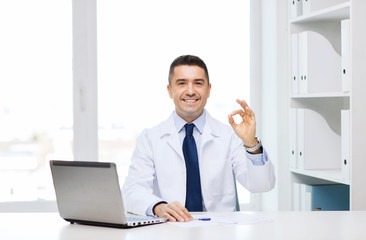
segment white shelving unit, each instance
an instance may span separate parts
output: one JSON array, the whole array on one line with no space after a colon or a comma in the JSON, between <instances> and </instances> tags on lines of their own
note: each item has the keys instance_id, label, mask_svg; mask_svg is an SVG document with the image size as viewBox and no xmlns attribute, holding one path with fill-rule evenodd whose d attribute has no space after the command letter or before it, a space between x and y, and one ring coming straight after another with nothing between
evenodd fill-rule
<instances>
[{"instance_id":1,"label":"white shelving unit","mask_svg":"<svg viewBox=\"0 0 366 240\"><path fill-rule=\"evenodd\" d=\"M290 145L289 158L291 210L300 205L295 200L299 190L295 189L294 185L304 184L309 185L337 184L349 185L349 192L350 210L366 210L366 140L366 68L366 48L364 44L366 40L366 1L362 0L299 0L297 1L289 1L289 49L290 53L289 62L290 69L289 82L290 119L289 134ZM337 87L343 85L342 74L342 64L338 67L337 62L346 59L342 55L342 41L344 42L344 28L343 37L341 24L344 19L349 19L349 69L347 69L349 88ZM319 78L315 77L309 78L311 72L322 71L322 69L330 69L329 78L325 77ZM316 2L310 7L306 5L306 12L297 10L295 4L311 4L311 1ZM349 110L349 118L347 125L341 115L342 110ZM348 143L349 152L344 160L344 147ZM344 134L345 125L348 129L349 141ZM312 67L310 61L317 61L316 67ZM345 165L350 172L345 175ZM330 91L324 90L324 86L329 86ZM305 90L302 81L307 81ZM320 91L315 91L318 85L323 87L319 87ZM308 113L308 117L304 117L304 111ZM306 32L306 42L303 36ZM306 88L311 83L312 87Z\"/></svg>"}]
</instances>

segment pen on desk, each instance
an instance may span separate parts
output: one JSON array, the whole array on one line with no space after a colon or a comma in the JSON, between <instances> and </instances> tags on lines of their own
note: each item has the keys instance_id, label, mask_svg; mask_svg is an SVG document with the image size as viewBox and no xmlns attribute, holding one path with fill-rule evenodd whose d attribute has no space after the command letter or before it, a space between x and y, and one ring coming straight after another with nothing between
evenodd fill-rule
<instances>
[{"instance_id":1,"label":"pen on desk","mask_svg":"<svg viewBox=\"0 0 366 240\"><path fill-rule=\"evenodd\" d=\"M200 218L196 220L203 221L210 221L212 219L210 218Z\"/></svg>"}]
</instances>

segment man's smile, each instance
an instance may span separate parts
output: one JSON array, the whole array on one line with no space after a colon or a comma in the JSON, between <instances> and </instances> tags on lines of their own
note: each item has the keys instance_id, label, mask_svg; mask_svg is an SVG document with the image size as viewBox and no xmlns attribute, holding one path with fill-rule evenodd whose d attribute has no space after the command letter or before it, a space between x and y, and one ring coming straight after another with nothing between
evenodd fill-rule
<instances>
[{"instance_id":1,"label":"man's smile","mask_svg":"<svg viewBox=\"0 0 366 240\"><path fill-rule=\"evenodd\" d=\"M181 99L186 103L194 103L198 101L200 99Z\"/></svg>"}]
</instances>

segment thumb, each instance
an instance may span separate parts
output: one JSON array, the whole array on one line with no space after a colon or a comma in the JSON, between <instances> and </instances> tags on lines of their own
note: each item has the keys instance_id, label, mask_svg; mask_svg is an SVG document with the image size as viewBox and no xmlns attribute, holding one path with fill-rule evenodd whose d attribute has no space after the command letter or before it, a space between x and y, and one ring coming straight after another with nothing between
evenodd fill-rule
<instances>
[{"instance_id":1,"label":"thumb","mask_svg":"<svg viewBox=\"0 0 366 240\"><path fill-rule=\"evenodd\" d=\"M235 122L232 116L233 115L228 115L228 121L232 128L235 128L237 124Z\"/></svg>"}]
</instances>

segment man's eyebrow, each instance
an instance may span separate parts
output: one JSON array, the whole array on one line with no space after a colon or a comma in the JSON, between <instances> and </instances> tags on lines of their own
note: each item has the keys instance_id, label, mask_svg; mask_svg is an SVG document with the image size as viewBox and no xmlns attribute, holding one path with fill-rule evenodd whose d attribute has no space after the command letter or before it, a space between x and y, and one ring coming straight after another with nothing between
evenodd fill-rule
<instances>
[{"instance_id":1,"label":"man's eyebrow","mask_svg":"<svg viewBox=\"0 0 366 240\"><path fill-rule=\"evenodd\" d=\"M186 82L187 80L188 79L180 78L178 79L177 80L176 78L175 83L183 82ZM194 82L205 82L205 79L201 78L196 78L198 79L194 79Z\"/></svg>"},{"instance_id":2,"label":"man's eyebrow","mask_svg":"<svg viewBox=\"0 0 366 240\"><path fill-rule=\"evenodd\" d=\"M175 82L185 82L187 80L182 78L180 79L176 79Z\"/></svg>"}]
</instances>

